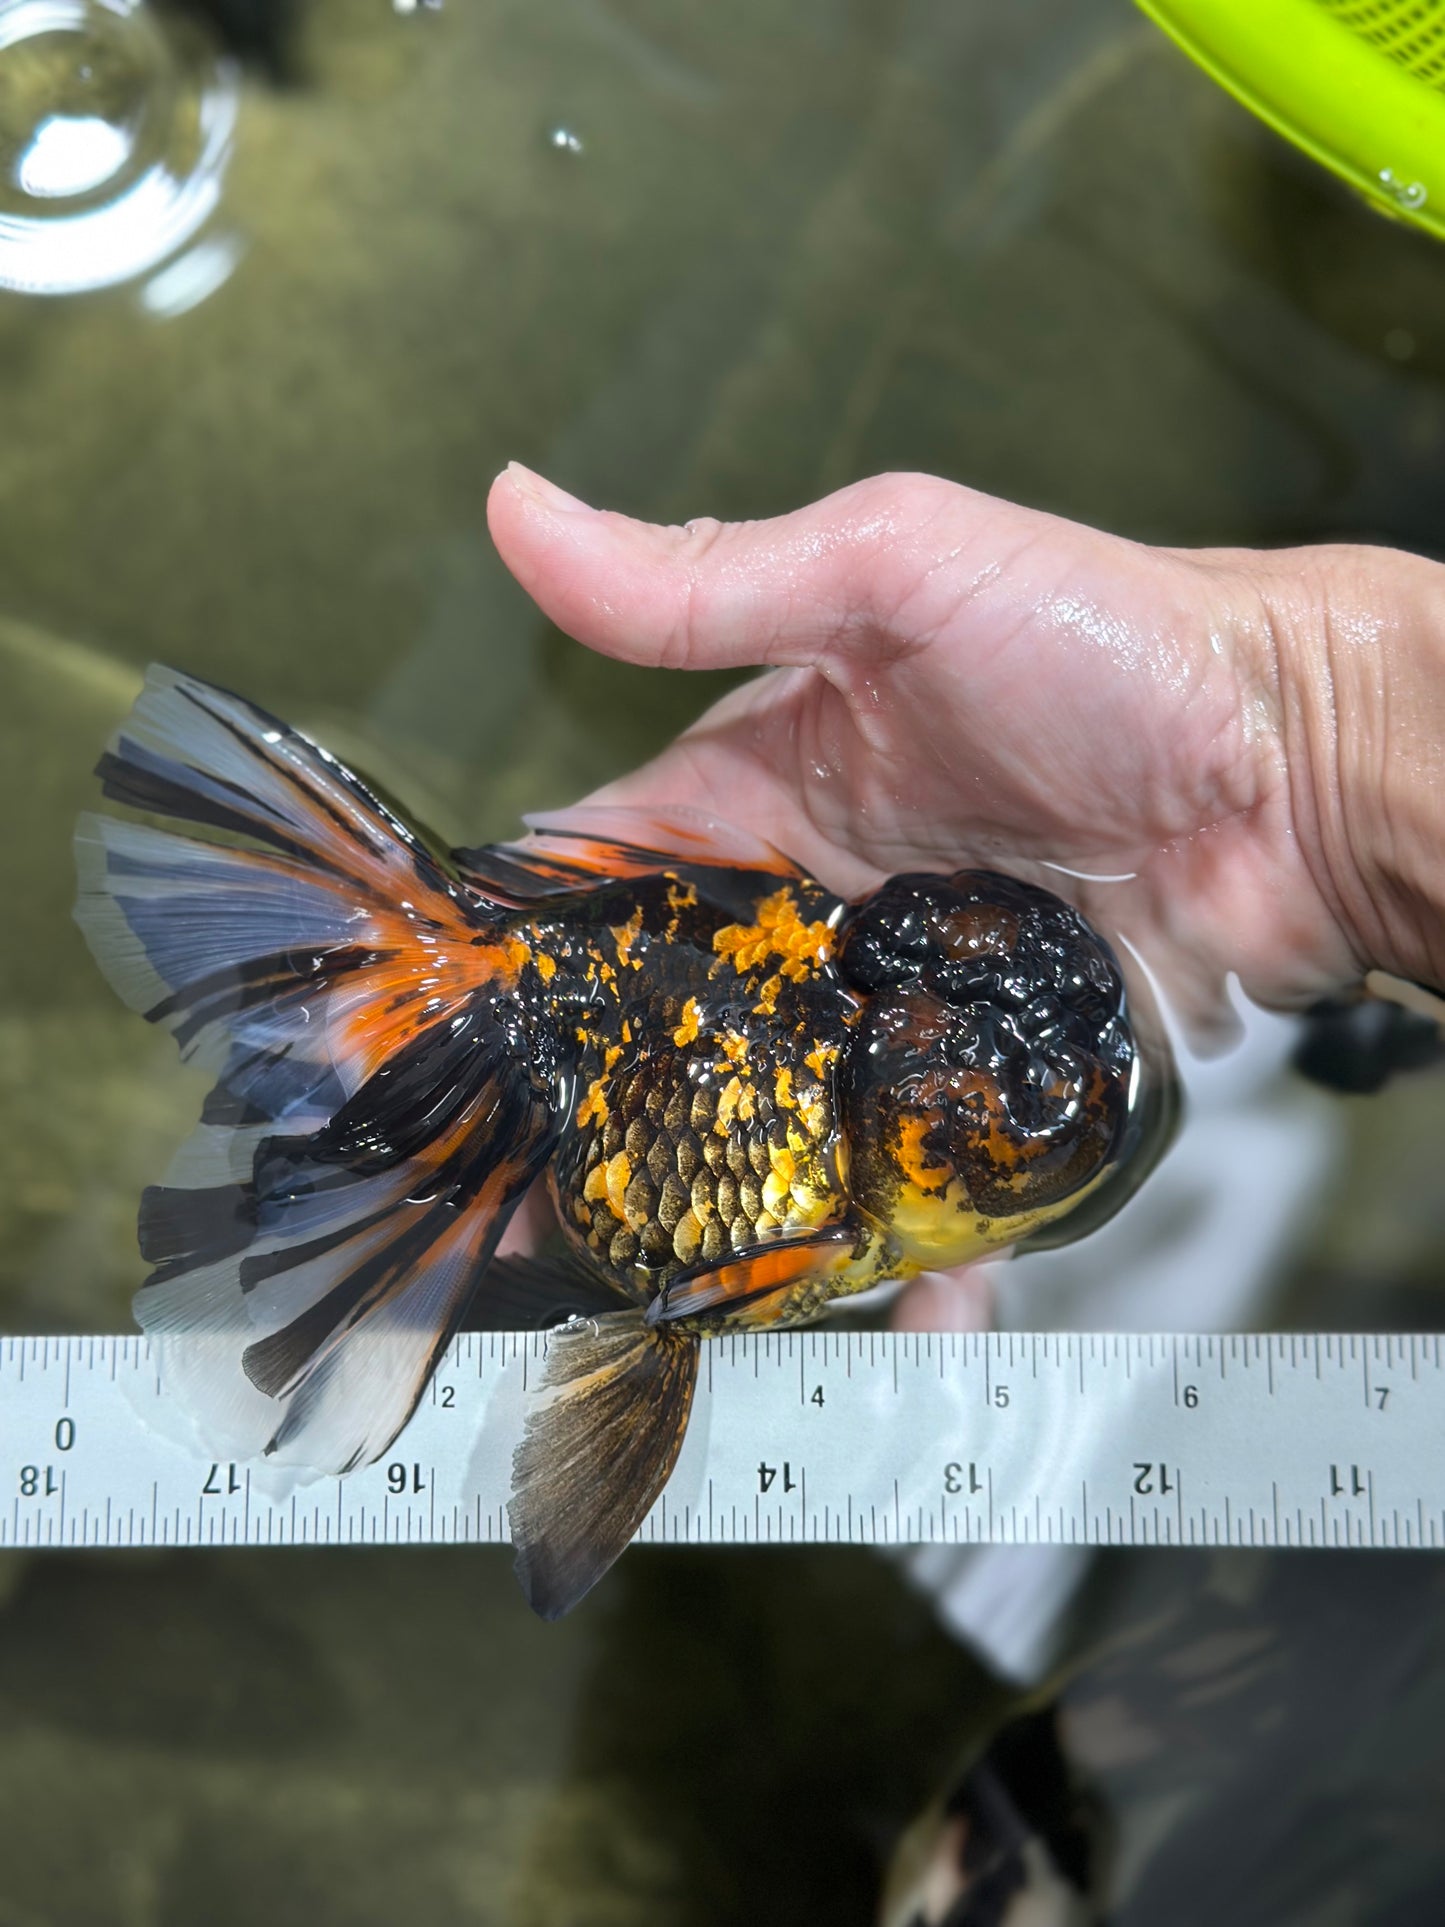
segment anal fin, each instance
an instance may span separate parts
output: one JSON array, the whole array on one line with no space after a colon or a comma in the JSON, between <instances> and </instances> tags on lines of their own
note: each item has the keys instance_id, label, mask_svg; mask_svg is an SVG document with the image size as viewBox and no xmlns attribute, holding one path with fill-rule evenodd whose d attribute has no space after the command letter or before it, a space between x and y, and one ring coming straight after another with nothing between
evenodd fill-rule
<instances>
[{"instance_id":1,"label":"anal fin","mask_svg":"<svg viewBox=\"0 0 1445 1927\"><path fill-rule=\"evenodd\" d=\"M689 1335L647 1328L635 1310L611 1315L550 1339L545 1379L514 1457L509 1517L519 1581L531 1606L548 1621L569 1611L610 1567L625 1548L670 1477L685 1433L696 1385L699 1341Z\"/></svg>"},{"instance_id":2,"label":"anal fin","mask_svg":"<svg viewBox=\"0 0 1445 1927\"><path fill-rule=\"evenodd\" d=\"M484 1283L465 1315L461 1329L472 1331L542 1330L573 1317L598 1317L616 1312L632 1300L608 1276L586 1259L570 1250L559 1253L494 1258L486 1271Z\"/></svg>"}]
</instances>

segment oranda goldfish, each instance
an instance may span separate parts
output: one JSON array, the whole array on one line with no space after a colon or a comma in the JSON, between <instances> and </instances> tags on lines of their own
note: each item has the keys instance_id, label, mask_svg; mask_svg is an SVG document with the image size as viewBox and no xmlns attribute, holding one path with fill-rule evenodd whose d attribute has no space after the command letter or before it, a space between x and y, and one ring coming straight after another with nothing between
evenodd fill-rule
<instances>
[{"instance_id":1,"label":"oranda goldfish","mask_svg":"<svg viewBox=\"0 0 1445 1927\"><path fill-rule=\"evenodd\" d=\"M514 1462L510 1523L527 1598L549 1618L572 1606L616 1558L667 1481L687 1426L702 1340L723 1332L801 1324L844 1296L1030 1238L1080 1206L1079 1223L1104 1216L1150 1159L1157 1092L1116 955L1071 907L1042 888L985 870L894 877L859 902L846 903L760 839L697 816L585 810L542 821L521 842L448 852L324 749L251 703L159 668L97 767L109 800L189 828L89 817L80 828L81 927L113 986L216 1078L195 1136L140 1207L140 1248L153 1269L135 1304L148 1333L190 1335L201 1366L187 1393L214 1438L330 1473L375 1460L400 1432L474 1298L492 1325L571 1308L588 1316L556 1344ZM545 1173L573 1263L494 1258L520 1197Z\"/></svg>"}]
</instances>

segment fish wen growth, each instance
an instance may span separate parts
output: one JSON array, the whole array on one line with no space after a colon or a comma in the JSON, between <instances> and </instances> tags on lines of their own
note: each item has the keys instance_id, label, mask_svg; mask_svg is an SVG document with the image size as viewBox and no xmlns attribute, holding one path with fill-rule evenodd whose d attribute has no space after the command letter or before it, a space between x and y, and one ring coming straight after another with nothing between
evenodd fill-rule
<instances>
[{"instance_id":1,"label":"fish wen growth","mask_svg":"<svg viewBox=\"0 0 1445 1927\"><path fill-rule=\"evenodd\" d=\"M1127 1194L1159 1148L1169 1080L1109 945L1050 892L992 871L900 876L849 904L769 845L700 816L585 809L544 820L519 842L449 852L317 744L245 700L160 667L97 766L106 797L155 821L86 817L79 832L81 928L115 989L215 1078L195 1134L140 1205L139 1244L152 1269L135 1302L146 1332L189 1339L174 1390L228 1456L268 1454L318 1472L341 1473L378 1458L396 1438L463 1319L499 1328L583 1315L553 1344L514 1459L510 1522L523 1589L545 1617L566 1612L616 1559L667 1482L687 1426L702 1342L718 1334L800 1324L865 1288L1020 1242L1097 1222ZM569 1256L498 1259L498 1241L523 1193L545 1175Z\"/></svg>"}]
</instances>

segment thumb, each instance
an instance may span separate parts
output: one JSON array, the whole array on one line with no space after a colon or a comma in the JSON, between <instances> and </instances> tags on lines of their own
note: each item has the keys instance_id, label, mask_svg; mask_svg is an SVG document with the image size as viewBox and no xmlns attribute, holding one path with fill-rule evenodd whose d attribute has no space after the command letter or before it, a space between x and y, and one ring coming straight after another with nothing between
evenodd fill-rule
<instances>
[{"instance_id":1,"label":"thumb","mask_svg":"<svg viewBox=\"0 0 1445 1927\"><path fill-rule=\"evenodd\" d=\"M909 632L900 641L928 635L969 590L970 571L960 552L1001 517L1046 521L935 477L904 475L874 477L791 514L767 521L727 524L706 520L666 528L591 508L515 463L495 479L488 501L489 527L501 557L524 588L556 624L590 648L637 663L685 670L813 664L839 639L888 630L906 609ZM974 586L989 570L980 559Z\"/></svg>"}]
</instances>

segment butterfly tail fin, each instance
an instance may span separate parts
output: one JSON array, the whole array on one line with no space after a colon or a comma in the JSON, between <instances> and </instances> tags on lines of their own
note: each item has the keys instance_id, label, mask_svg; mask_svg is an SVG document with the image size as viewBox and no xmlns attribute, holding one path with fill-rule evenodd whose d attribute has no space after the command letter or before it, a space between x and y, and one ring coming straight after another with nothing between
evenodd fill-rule
<instances>
[{"instance_id":1,"label":"butterfly tail fin","mask_svg":"<svg viewBox=\"0 0 1445 1927\"><path fill-rule=\"evenodd\" d=\"M194 1137L141 1206L140 1241L153 1273L136 1298L139 1322L163 1343L163 1370L215 1448L237 1457L266 1452L317 1472L344 1471L383 1452L409 1416L521 1193L545 1163L556 1137L552 1101L506 1002L531 966L529 948L494 903L462 883L426 832L308 738L244 700L168 669L153 669L135 710L112 740L98 768L108 798L168 824L90 817L79 828L80 924L101 967L119 993L216 1078Z\"/></svg>"}]
</instances>

